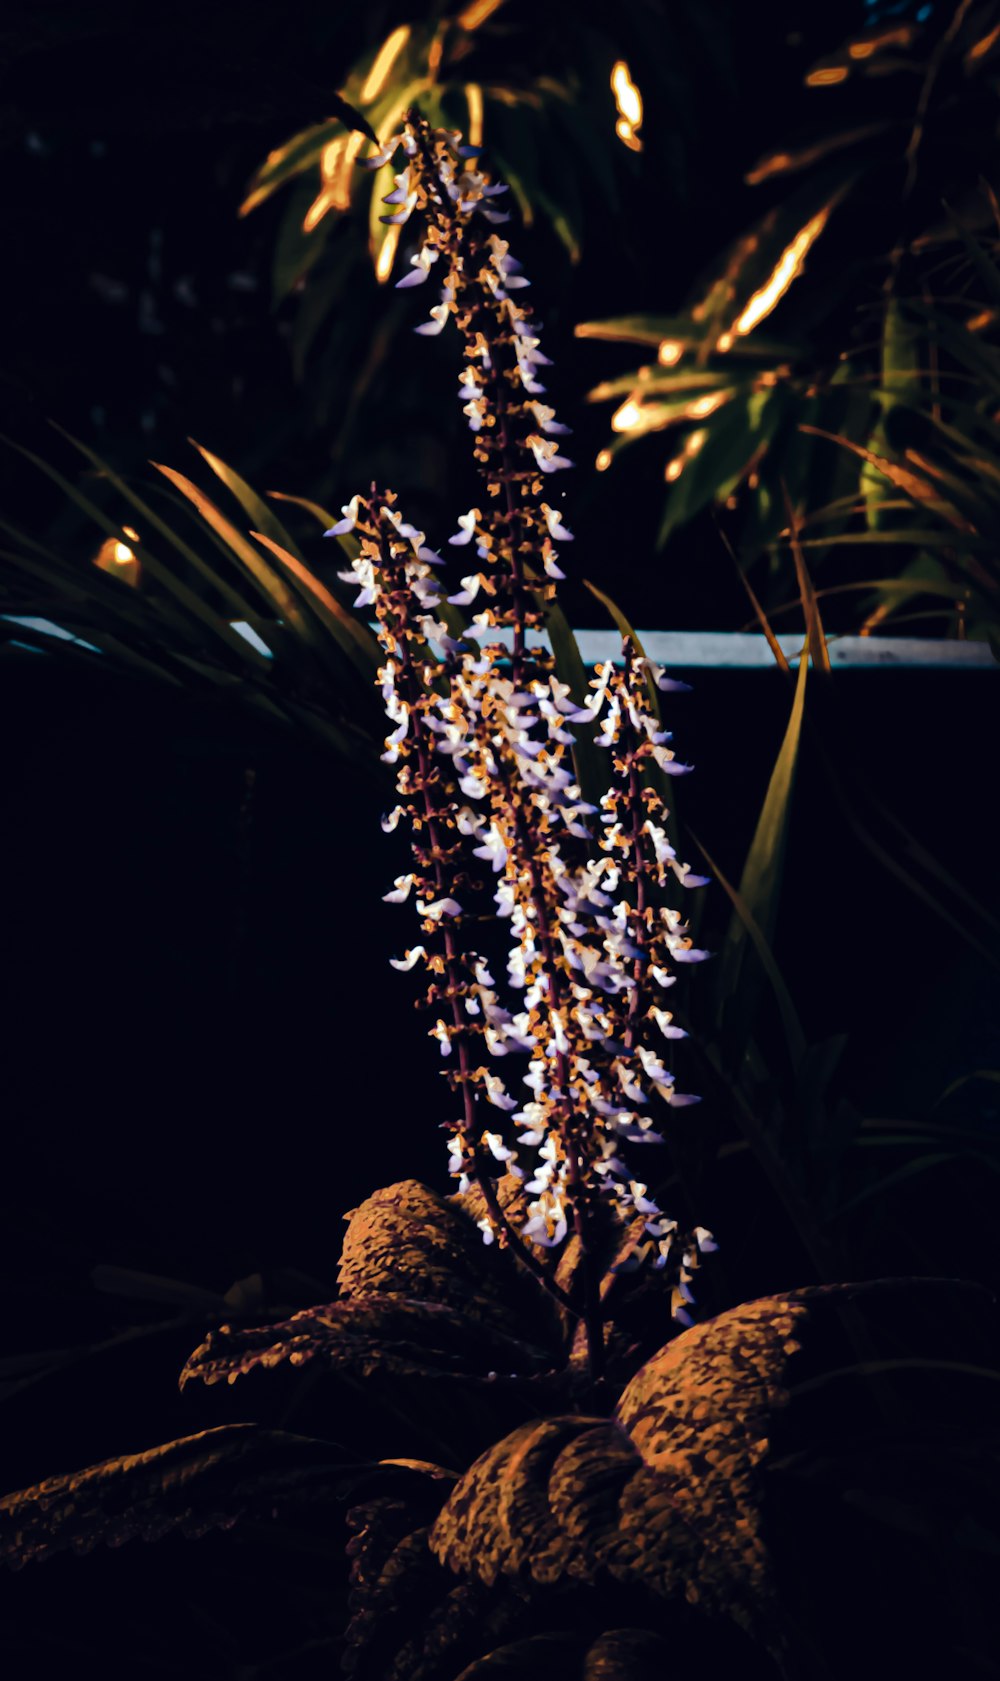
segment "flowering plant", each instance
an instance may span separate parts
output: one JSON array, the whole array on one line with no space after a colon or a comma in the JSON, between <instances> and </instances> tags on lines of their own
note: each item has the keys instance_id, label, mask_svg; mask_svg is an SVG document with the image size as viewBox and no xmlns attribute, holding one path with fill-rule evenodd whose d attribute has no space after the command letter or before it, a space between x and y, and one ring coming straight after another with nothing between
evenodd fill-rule
<instances>
[{"instance_id":1,"label":"flowering plant","mask_svg":"<svg viewBox=\"0 0 1000 1681\"><path fill-rule=\"evenodd\" d=\"M660 724L655 694L681 688L625 639L622 668L606 663L580 704L535 636L561 571L559 546L573 539L547 485L569 462L559 449L566 428L542 399L540 329L522 295L529 283L495 227L508 219L476 151L410 111L404 128L368 161L378 168L404 152L386 219L399 226L416 214L423 231L401 289L440 275L440 298L416 332L434 336L453 323L464 342L460 390L483 486L482 504L461 515L450 545L474 548L478 565L451 595L439 580L440 558L382 490L353 496L328 536L356 535L360 549L345 579L361 586L354 605L374 611L384 660L378 675L391 728L382 758L397 768L398 803L382 824L409 827L414 864L385 898L416 903L422 937L393 966L429 976L424 1002L439 1012L432 1028L462 1113L447 1125L451 1170L463 1192L478 1184L485 1201L483 1239L511 1244L545 1283L534 1247L557 1248L572 1230L581 1252L582 1304L592 1374L604 1368L595 1252L603 1223L631 1221L636 1236L618 1264L670 1269L673 1317L686 1324L698 1254L715 1247L707 1228L680 1233L628 1161L628 1146L663 1141L650 1107L692 1104L662 1058L687 1034L664 1005L680 964L702 961L670 892L705 884L679 859L667 833L668 810L656 783L685 771ZM505 988L499 989L476 939L475 903L484 870L494 876L496 916L509 930ZM597 744L612 751L612 780L598 807L585 800L573 769L574 730L599 723ZM492 1182L497 1163L523 1187L523 1216L516 1221L500 1207ZM527 1057L526 1100L518 1102L508 1069ZM448 609L478 607L467 626Z\"/></svg>"},{"instance_id":2,"label":"flowering plant","mask_svg":"<svg viewBox=\"0 0 1000 1681\"><path fill-rule=\"evenodd\" d=\"M694 1271L715 1240L702 1225L683 1231L636 1175L631 1153L659 1138L660 1117L698 1100L677 1088L670 1056L685 1034L666 998L683 966L703 961L679 909L679 894L704 883L679 857L667 802L671 777L684 773L660 720L659 695L677 688L626 633L621 656L575 690L540 640L570 533L546 486L566 462L542 383L538 324L519 296L527 284L499 234L498 190L459 141L414 113L372 162L407 155L390 199L395 226L418 214L424 231L402 286L419 285L439 263L442 286L425 333L457 325L466 349L460 389L483 482L482 504L461 516L452 546L475 549L477 565L449 595L439 557L383 488L353 496L330 531L352 545L357 606L373 612L382 656L377 678L391 726L381 757L395 773L397 800L382 827L408 831L412 860L385 898L417 909L420 936L393 965L420 972L456 1113L444 1123L456 1192L444 1198L411 1179L378 1190L347 1218L336 1301L248 1325L268 1304L239 1286L225 1298L232 1323L214 1325L186 1363L180 1384L228 1385L258 1368L311 1365L332 1379L337 1429L372 1439L372 1453L349 1462L321 1424L317 1435L230 1421L0 1498L0 1557L14 1563L179 1531L188 1535L310 1507L332 1521L349 1498L350 1620L334 1611L330 1636L357 1681L472 1681L473 1676L551 1674L649 1681L684 1662L791 1681L843 1672L864 1617L842 1624L842 1607L880 1577L870 1536L848 1528L835 1570L823 1550L824 1521L800 1522L819 1498L842 1525L841 1484L893 1502L893 1454L869 1448L868 1408L897 1456L932 1446L920 1474L952 1488L969 1466L939 1446L940 1389L893 1412L885 1406L885 1374L927 1367L971 1425L994 1430L967 1381L996 1375L969 1362L967 1326L986 1317L976 1287L934 1278L817 1285L736 1304L703 1324L690 1324ZM610 785L597 799L585 797L576 763L586 730L610 756ZM844 1381L863 1427L861 1447L844 1447ZM774 856L776 772L758 834ZM391 1459L368 1414L392 1419ZM664 1342L667 1315L658 1285L669 1285L669 1314L685 1328ZM844 1366L844 1331L864 1359ZM801 1625L804 1595L822 1634ZM478 908L491 882L493 912Z\"/></svg>"}]
</instances>

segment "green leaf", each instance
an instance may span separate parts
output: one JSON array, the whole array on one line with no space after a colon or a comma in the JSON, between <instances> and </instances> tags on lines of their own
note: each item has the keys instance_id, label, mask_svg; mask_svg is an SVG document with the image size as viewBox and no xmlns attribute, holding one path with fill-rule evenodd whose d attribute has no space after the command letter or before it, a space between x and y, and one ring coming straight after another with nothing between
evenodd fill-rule
<instances>
[{"instance_id":1,"label":"green leaf","mask_svg":"<svg viewBox=\"0 0 1000 1681\"><path fill-rule=\"evenodd\" d=\"M721 501L735 489L756 453L770 442L786 410L785 394L778 388L733 398L698 427L706 433L704 442L693 458L687 460L679 477L670 487L666 509L658 538L658 545L662 547L672 532L714 501Z\"/></svg>"},{"instance_id":2,"label":"green leaf","mask_svg":"<svg viewBox=\"0 0 1000 1681\"><path fill-rule=\"evenodd\" d=\"M233 654L238 657L238 664L267 672L270 662L228 625L226 620L155 557L145 542L128 539L143 565L178 603ZM121 524L108 518L101 509L44 460L22 446L11 444L17 451L36 466L60 488L107 536L122 538ZM224 588L215 573L191 551L200 572ZM109 472L110 479L135 506L139 501ZM85 446L70 438L85 455L101 466L98 460ZM248 616L255 616L251 607Z\"/></svg>"},{"instance_id":3,"label":"green leaf","mask_svg":"<svg viewBox=\"0 0 1000 1681\"><path fill-rule=\"evenodd\" d=\"M791 801L803 721L808 661L801 657L792 708L782 744L778 754L739 885L739 895L747 914L746 919L735 910L720 954L717 970L716 1000L719 1019L735 1032L738 1047L752 1019L759 985L751 984L747 969L748 945L751 941L750 920L758 928L765 947L770 950L773 940L787 837Z\"/></svg>"},{"instance_id":4,"label":"green leaf","mask_svg":"<svg viewBox=\"0 0 1000 1681\"><path fill-rule=\"evenodd\" d=\"M781 1017L792 1067L798 1070L806 1054L806 1041L791 995L775 959L773 952L743 894L731 885L708 851L692 832L691 837L702 853L712 873L731 901L736 916L753 945L765 974L770 982Z\"/></svg>"}]
</instances>

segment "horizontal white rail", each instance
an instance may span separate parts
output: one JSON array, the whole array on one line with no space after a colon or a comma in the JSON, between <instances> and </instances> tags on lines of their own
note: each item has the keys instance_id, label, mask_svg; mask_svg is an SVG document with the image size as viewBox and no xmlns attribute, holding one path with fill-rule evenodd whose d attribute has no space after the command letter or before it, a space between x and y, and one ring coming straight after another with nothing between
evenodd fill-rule
<instances>
[{"instance_id":1,"label":"horizontal white rail","mask_svg":"<svg viewBox=\"0 0 1000 1681\"><path fill-rule=\"evenodd\" d=\"M951 669L985 669L997 665L986 642L895 637L845 636L827 639L831 664L834 668ZM703 631L668 631L637 630L647 656L668 668L732 670L768 669L775 664L773 654L763 634ZM620 659L621 639L616 630L576 630L575 635L582 659L589 666ZM72 641L94 652L100 651L54 622L40 617L3 614L0 619L50 641ZM796 663L803 650L803 637L797 633L783 633L776 638L790 663ZM232 626L261 653L270 654L264 638L248 624L237 620ZM549 646L545 633L529 633L529 644ZM491 631L490 638L510 644L510 631Z\"/></svg>"}]
</instances>

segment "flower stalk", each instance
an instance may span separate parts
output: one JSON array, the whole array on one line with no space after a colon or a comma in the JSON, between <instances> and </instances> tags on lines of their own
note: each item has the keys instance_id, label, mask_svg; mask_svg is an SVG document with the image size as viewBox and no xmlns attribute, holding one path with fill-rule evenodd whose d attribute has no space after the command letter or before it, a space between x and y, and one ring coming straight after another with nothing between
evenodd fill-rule
<instances>
[{"instance_id":1,"label":"flower stalk","mask_svg":"<svg viewBox=\"0 0 1000 1681\"><path fill-rule=\"evenodd\" d=\"M376 166L404 152L387 220L401 226L416 212L423 232L401 287L420 285L437 265L441 297L418 332L432 337L454 321L465 348L460 388L485 504L462 515L449 545L474 551L478 565L446 599L453 608L477 609L460 637L443 620L442 558L401 517L389 492L353 498L333 532L356 531L361 549L347 577L361 586L356 605L373 607L386 662L379 675L391 724L383 759L397 768L399 804L383 823L390 830L405 816L410 826L414 868L385 897L399 903L414 895L423 939L393 965L406 971L421 962L431 977L422 1003L441 1012L432 1029L463 1112L449 1128L451 1169L463 1191L476 1181L485 1199L484 1239L511 1245L544 1285L583 1320L590 1375L598 1382L606 1360L600 1286L607 1232L624 1221L640 1233L624 1263L670 1270L672 1315L689 1323L690 1281L700 1253L715 1244L703 1227L681 1237L625 1161L625 1146L661 1140L646 1109L652 1096L671 1106L697 1101L677 1091L655 1045L686 1036L660 1002L678 963L700 960L667 887L701 885L668 844L665 805L654 781L690 768L676 763L650 694L677 687L626 641L623 668L601 667L583 704L572 698L536 637L561 572L556 544L573 541L558 508L543 496L551 475L572 464L558 451L562 427L543 398L539 328L520 295L528 283L494 226L507 219L493 202L503 192L472 161L478 154L410 112L403 131L369 161ZM473 948L467 903L492 873L497 927L508 932L506 1004L482 954ZM584 800L573 770L574 724L601 720L600 745L612 749L612 782L598 809ZM560 1290L539 1257L574 1232L581 1258L573 1297ZM493 1182L494 1163L520 1183L519 1214L505 1212ZM526 1100L510 1095L508 1069L527 1057ZM485 1108L498 1110L504 1119L484 1127Z\"/></svg>"}]
</instances>

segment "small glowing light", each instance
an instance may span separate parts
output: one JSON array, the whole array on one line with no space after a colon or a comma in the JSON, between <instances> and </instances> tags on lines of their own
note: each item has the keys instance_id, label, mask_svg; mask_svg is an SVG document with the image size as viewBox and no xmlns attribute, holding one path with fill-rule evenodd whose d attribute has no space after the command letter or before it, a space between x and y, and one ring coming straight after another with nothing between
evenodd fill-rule
<instances>
[{"instance_id":1,"label":"small glowing light","mask_svg":"<svg viewBox=\"0 0 1000 1681\"><path fill-rule=\"evenodd\" d=\"M398 245L400 232L400 224L395 224L388 227L387 232L378 254L375 267L376 277L379 283L383 283L388 279L392 269Z\"/></svg>"},{"instance_id":2,"label":"small glowing light","mask_svg":"<svg viewBox=\"0 0 1000 1681\"><path fill-rule=\"evenodd\" d=\"M643 103L638 89L631 79L627 63L620 59L614 65L611 76L611 86L615 97L618 114L616 125L616 135L631 149L637 151L642 150L642 142L637 133L643 121Z\"/></svg>"},{"instance_id":3,"label":"small glowing light","mask_svg":"<svg viewBox=\"0 0 1000 1681\"><path fill-rule=\"evenodd\" d=\"M658 351L658 362L665 367L673 366L681 359L684 349L683 343L673 340L665 340L660 343Z\"/></svg>"},{"instance_id":4,"label":"small glowing light","mask_svg":"<svg viewBox=\"0 0 1000 1681\"><path fill-rule=\"evenodd\" d=\"M777 153L769 156L765 159L752 171L746 175L745 179L748 185L756 185L768 178L771 174L778 173L788 168L793 161L789 153Z\"/></svg>"},{"instance_id":5,"label":"small glowing light","mask_svg":"<svg viewBox=\"0 0 1000 1681\"><path fill-rule=\"evenodd\" d=\"M481 146L483 137L484 107L482 89L478 83L469 83L466 87L466 96L469 116L468 129L468 143L472 146Z\"/></svg>"},{"instance_id":6,"label":"small glowing light","mask_svg":"<svg viewBox=\"0 0 1000 1681\"><path fill-rule=\"evenodd\" d=\"M676 481L679 477L683 470L685 462L683 457L676 457L667 463L664 472L664 477L667 483Z\"/></svg>"},{"instance_id":7,"label":"small glowing light","mask_svg":"<svg viewBox=\"0 0 1000 1681\"><path fill-rule=\"evenodd\" d=\"M729 397L729 391L724 392L710 393L695 400L684 409L683 413L684 418L705 418L717 410Z\"/></svg>"},{"instance_id":8,"label":"small glowing light","mask_svg":"<svg viewBox=\"0 0 1000 1681\"><path fill-rule=\"evenodd\" d=\"M138 558L129 544L121 538L108 537L104 541L93 561L97 567L118 577L123 581L133 585L138 585L141 570ZM123 535L135 543L141 541L136 530L124 524L122 528Z\"/></svg>"},{"instance_id":9,"label":"small glowing light","mask_svg":"<svg viewBox=\"0 0 1000 1681\"><path fill-rule=\"evenodd\" d=\"M974 44L967 54L967 60L975 60L984 56L989 52L1000 36L1000 23Z\"/></svg>"},{"instance_id":10,"label":"small glowing light","mask_svg":"<svg viewBox=\"0 0 1000 1681\"><path fill-rule=\"evenodd\" d=\"M400 26L391 33L381 47L362 87L359 97L361 103L366 104L374 100L382 90L395 61L411 35L411 25L405 24Z\"/></svg>"},{"instance_id":11,"label":"small glowing light","mask_svg":"<svg viewBox=\"0 0 1000 1681\"><path fill-rule=\"evenodd\" d=\"M611 463L612 458L611 451L605 447L598 454L595 461L596 470L602 472L607 470Z\"/></svg>"},{"instance_id":12,"label":"small glowing light","mask_svg":"<svg viewBox=\"0 0 1000 1681\"><path fill-rule=\"evenodd\" d=\"M857 60L862 60L869 57L875 52L878 42L873 39L866 39L851 43L848 50L851 57Z\"/></svg>"},{"instance_id":13,"label":"small glowing light","mask_svg":"<svg viewBox=\"0 0 1000 1681\"><path fill-rule=\"evenodd\" d=\"M828 205L809 221L783 253L771 276L762 288L753 295L731 330L734 334L744 336L751 332L773 309L801 270L807 253L826 224L830 209Z\"/></svg>"},{"instance_id":14,"label":"small glowing light","mask_svg":"<svg viewBox=\"0 0 1000 1681\"><path fill-rule=\"evenodd\" d=\"M973 332L978 331L992 324L996 319L997 311L987 308L966 321L966 329Z\"/></svg>"},{"instance_id":15,"label":"small glowing light","mask_svg":"<svg viewBox=\"0 0 1000 1681\"><path fill-rule=\"evenodd\" d=\"M303 231L310 232L329 208L345 210L350 207L352 169L365 137L359 130L335 138L324 150L321 159L321 174L325 187L304 218Z\"/></svg>"},{"instance_id":16,"label":"small glowing light","mask_svg":"<svg viewBox=\"0 0 1000 1681\"><path fill-rule=\"evenodd\" d=\"M619 118L616 123L616 134L630 150L637 151L642 151L642 142L634 132L630 123L624 118Z\"/></svg>"},{"instance_id":17,"label":"small glowing light","mask_svg":"<svg viewBox=\"0 0 1000 1681\"><path fill-rule=\"evenodd\" d=\"M614 430L624 432L635 430L642 425L642 414L640 406L634 399L630 398L612 416L611 425Z\"/></svg>"},{"instance_id":18,"label":"small glowing light","mask_svg":"<svg viewBox=\"0 0 1000 1681\"><path fill-rule=\"evenodd\" d=\"M641 95L631 79L627 63L623 61L617 61L612 71L611 85L614 92L619 113L636 129L641 125L643 113Z\"/></svg>"},{"instance_id":19,"label":"small glowing light","mask_svg":"<svg viewBox=\"0 0 1000 1681\"><path fill-rule=\"evenodd\" d=\"M836 66L815 70L806 76L806 86L818 86L831 85L842 82L847 79L849 72L847 66Z\"/></svg>"},{"instance_id":20,"label":"small glowing light","mask_svg":"<svg viewBox=\"0 0 1000 1681\"><path fill-rule=\"evenodd\" d=\"M304 233L312 232L332 206L332 193L325 187L310 206L303 220L302 229Z\"/></svg>"},{"instance_id":21,"label":"small glowing light","mask_svg":"<svg viewBox=\"0 0 1000 1681\"><path fill-rule=\"evenodd\" d=\"M716 350L721 353L727 352L731 349L734 342L734 334L730 331L725 331L720 336L716 344Z\"/></svg>"},{"instance_id":22,"label":"small glowing light","mask_svg":"<svg viewBox=\"0 0 1000 1681\"><path fill-rule=\"evenodd\" d=\"M689 458L695 456L702 448L708 435L706 429L700 429L691 433L686 440L684 446L684 455Z\"/></svg>"},{"instance_id":23,"label":"small glowing light","mask_svg":"<svg viewBox=\"0 0 1000 1681\"><path fill-rule=\"evenodd\" d=\"M503 2L503 0L473 0L472 4L457 18L459 26L470 33L491 16Z\"/></svg>"}]
</instances>

